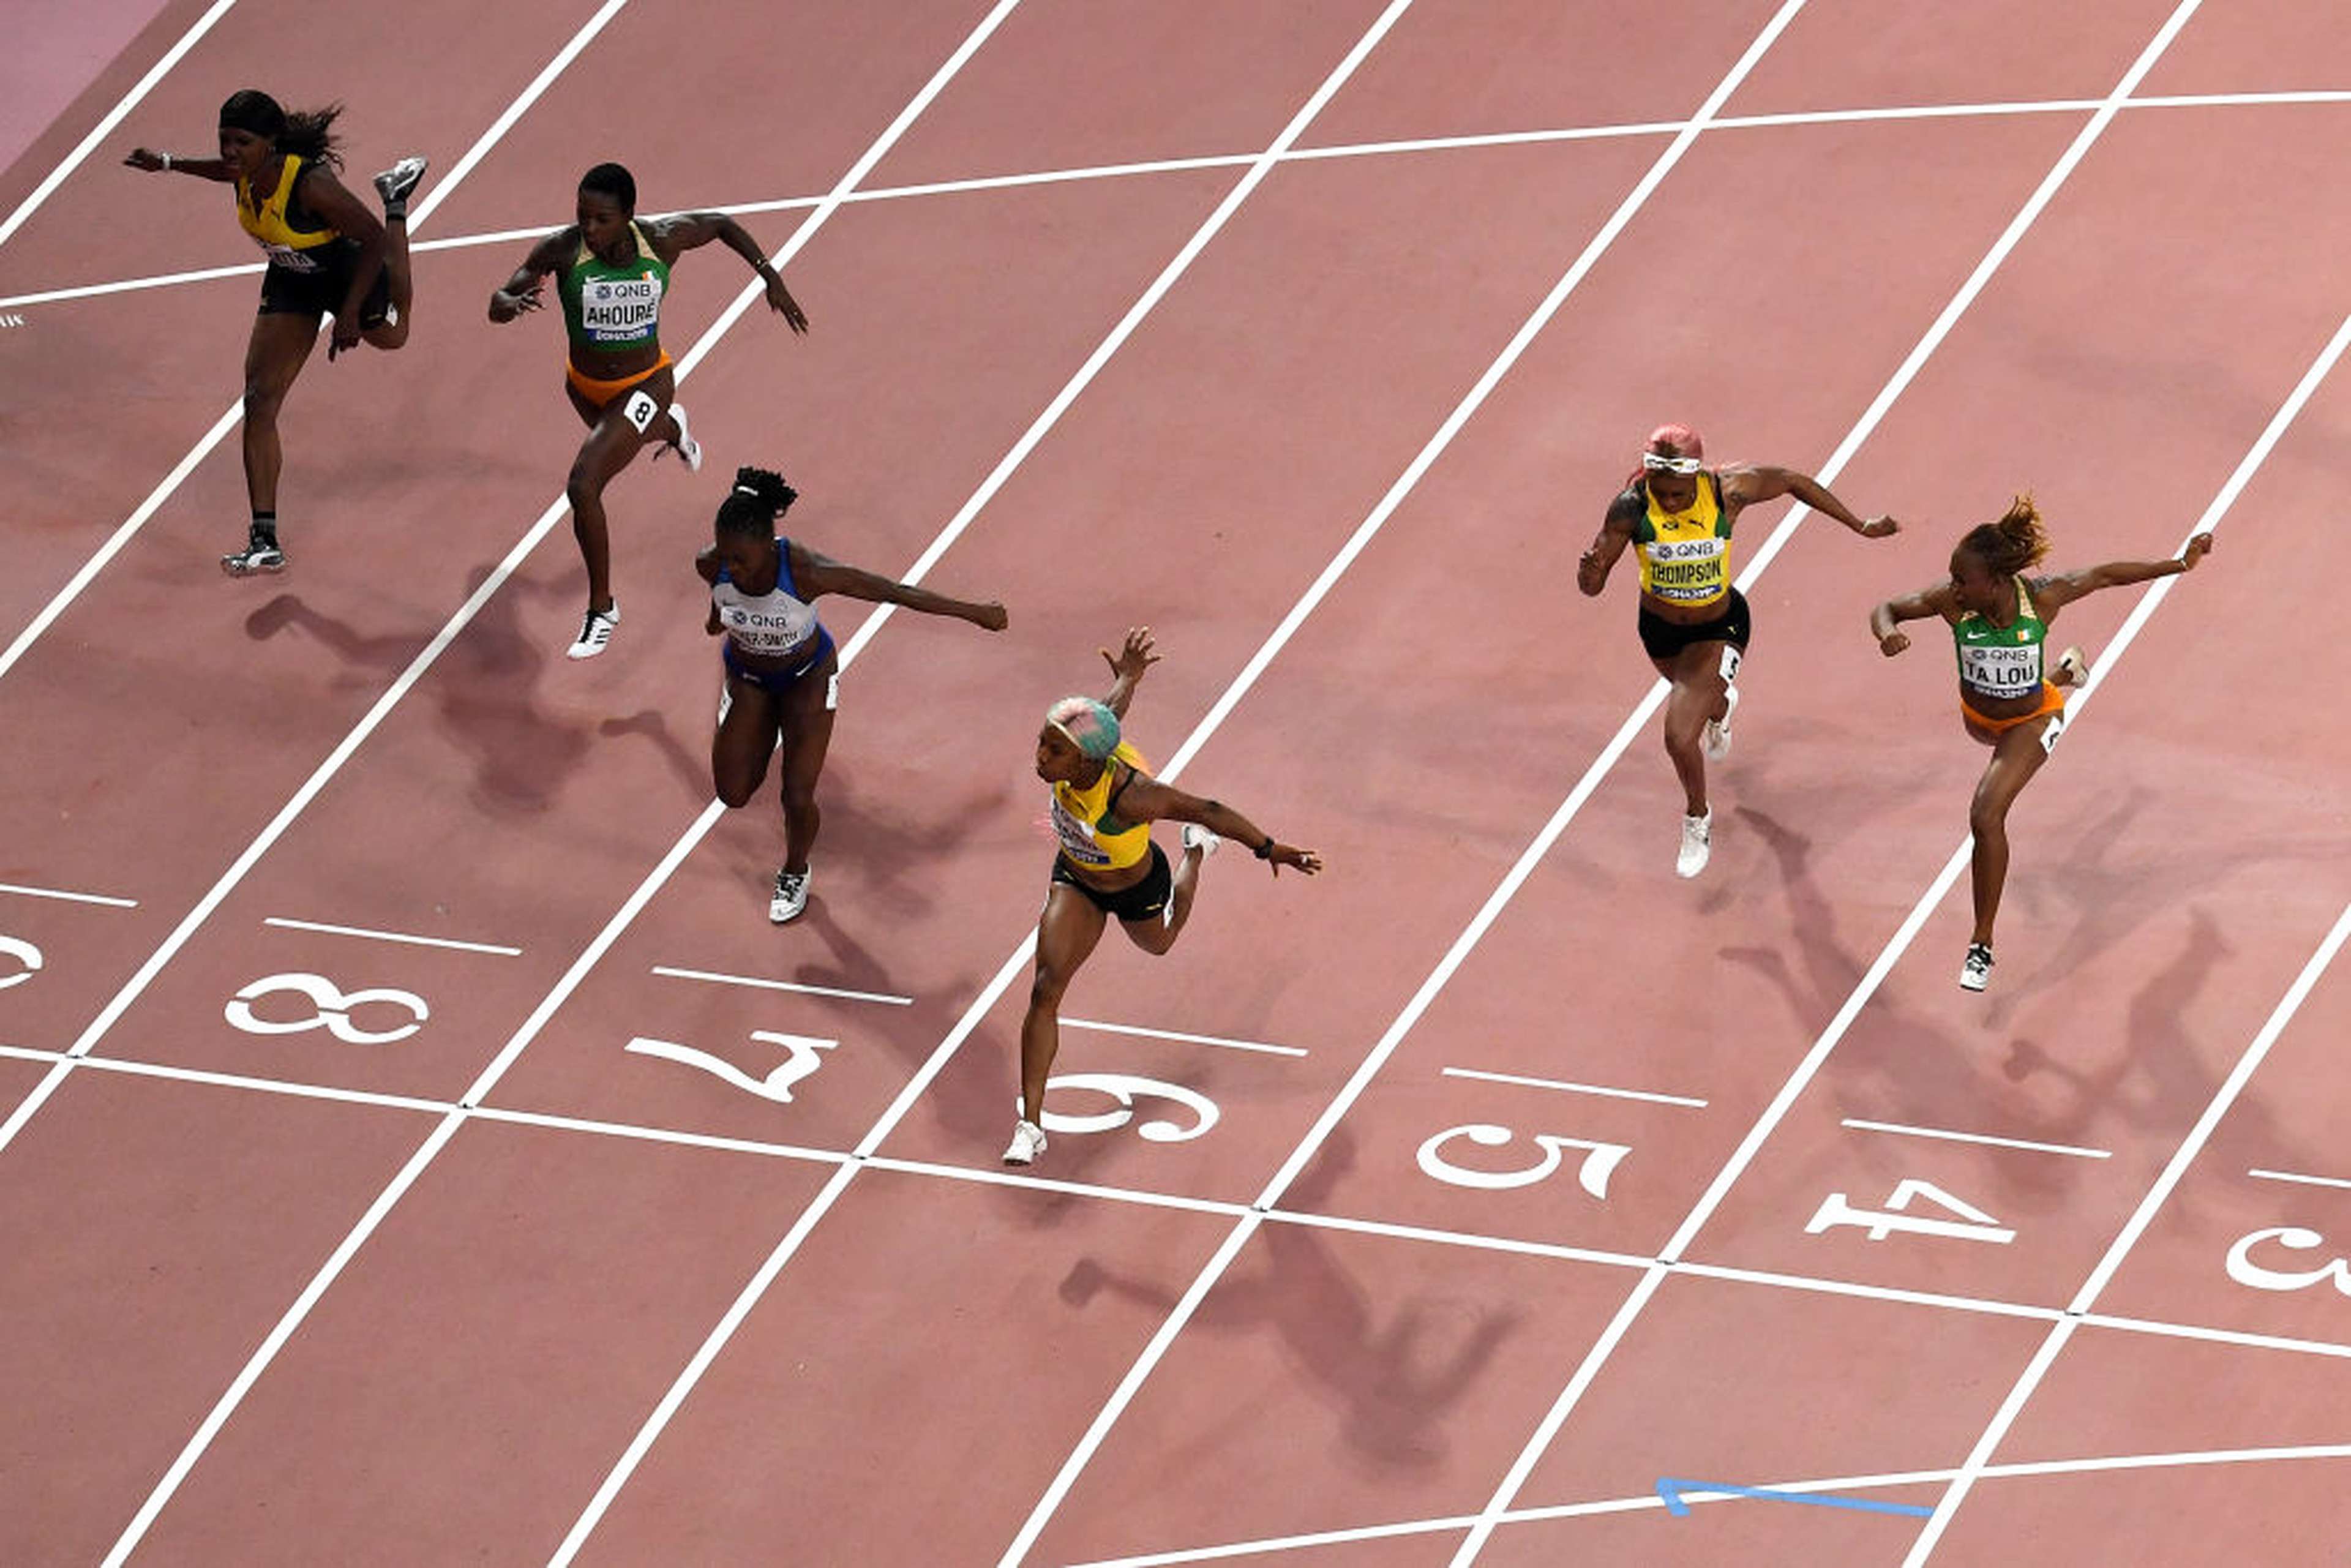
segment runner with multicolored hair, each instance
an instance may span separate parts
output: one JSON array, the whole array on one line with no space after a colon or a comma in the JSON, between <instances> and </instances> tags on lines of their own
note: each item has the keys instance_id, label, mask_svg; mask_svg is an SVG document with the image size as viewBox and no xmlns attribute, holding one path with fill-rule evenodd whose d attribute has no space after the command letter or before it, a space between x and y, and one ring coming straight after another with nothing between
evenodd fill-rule
<instances>
[{"instance_id":1,"label":"runner with multicolored hair","mask_svg":"<svg viewBox=\"0 0 2351 1568\"><path fill-rule=\"evenodd\" d=\"M1731 719L1740 698L1734 681L1751 636L1751 612L1729 573L1733 524L1745 507L1790 496L1869 539L1890 536L1899 528L1893 517L1858 517L1816 479L1792 469L1755 464L1707 468L1701 438L1687 425L1669 423L1650 433L1636 466L1607 509L1601 532L1578 562L1577 586L1588 597L1602 593L1614 563L1629 545L1637 551L1641 569L1638 632L1648 658L1669 685L1663 740L1687 799L1676 872L1684 878L1698 876L1709 859L1711 820L1705 764L1728 758L1731 743Z\"/></svg>"},{"instance_id":2,"label":"runner with multicolored hair","mask_svg":"<svg viewBox=\"0 0 2351 1568\"><path fill-rule=\"evenodd\" d=\"M1280 842L1228 806L1186 793L1149 776L1149 763L1123 736L1123 720L1136 686L1156 657L1149 628L1134 628L1117 654L1101 649L1114 682L1102 699L1071 696L1052 704L1039 734L1034 769L1051 788L1051 821L1060 843L1037 933L1036 969L1021 1033L1021 1109L1004 1164L1026 1166L1044 1150L1043 1099L1059 1045L1058 1009L1071 983L1114 915L1134 945L1155 956L1170 950L1189 918L1202 864L1227 836L1249 845L1276 875L1284 865L1312 875L1322 864L1315 852ZM1149 832L1153 821L1182 821L1183 862L1174 868Z\"/></svg>"}]
</instances>

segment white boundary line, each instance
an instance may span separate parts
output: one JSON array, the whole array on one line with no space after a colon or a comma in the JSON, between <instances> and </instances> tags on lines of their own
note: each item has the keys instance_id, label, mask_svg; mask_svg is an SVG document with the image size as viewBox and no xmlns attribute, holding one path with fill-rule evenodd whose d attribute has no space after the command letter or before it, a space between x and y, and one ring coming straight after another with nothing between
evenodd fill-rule
<instances>
[{"instance_id":1,"label":"white boundary line","mask_svg":"<svg viewBox=\"0 0 2351 1568\"><path fill-rule=\"evenodd\" d=\"M2245 1173L2252 1177L2283 1182L2351 1190L2351 1180L2257 1168L2252 1168Z\"/></svg>"},{"instance_id":2,"label":"white boundary line","mask_svg":"<svg viewBox=\"0 0 2351 1568\"><path fill-rule=\"evenodd\" d=\"M1905 1568L1918 1568L1928 1561L1978 1477L1989 1473L1989 1461L2080 1322L2110 1282L2317 982L2351 936L2351 904L2346 904L2086 1281L1995 1414L1952 1481L1906 1558ZM2348 319L2331 349L2337 355L2351 331ZM2291 415L2273 423L2266 436L2273 442ZM2306 379L2297 395L2314 390L2315 379Z\"/></svg>"},{"instance_id":3,"label":"white boundary line","mask_svg":"<svg viewBox=\"0 0 2351 1568\"><path fill-rule=\"evenodd\" d=\"M1705 1099L1653 1092L1630 1090L1467 1068L1445 1067L1441 1075L1596 1096L1659 1103L1689 1108L1706 1108L1709 1103Z\"/></svg>"},{"instance_id":4,"label":"white boundary line","mask_svg":"<svg viewBox=\"0 0 2351 1568\"><path fill-rule=\"evenodd\" d=\"M118 127L149 93L235 4L235 0L217 0L172 46L0 225L0 247L4 246L44 203ZM20 18L26 26L37 26L37 19L28 15Z\"/></svg>"},{"instance_id":5,"label":"white boundary line","mask_svg":"<svg viewBox=\"0 0 2351 1568\"><path fill-rule=\"evenodd\" d=\"M1376 507L1366 522L1176 755L1179 765L1197 751L1307 613L1455 438L1693 144L1712 115L1727 101L1806 3L1786 0L1741 54L1683 129L1624 199ZM1001 1558L998 1568L1018 1568L1081 1474L1161 1359L1257 1228L1259 1211L1238 1223L1161 1324L1066 1459ZM1275 1207L1351 1103L1384 1063L1460 960L1533 867L1531 849L1371 1051L1264 1189L1253 1212ZM1636 721L1657 705L1655 693L1635 715ZM1563 817L1555 817L1552 828L1564 828Z\"/></svg>"},{"instance_id":6,"label":"white boundary line","mask_svg":"<svg viewBox=\"0 0 2351 1568\"><path fill-rule=\"evenodd\" d=\"M242 400L235 400L172 471L17 634L0 656L0 679L7 676L32 645L125 547L241 420ZM629 0L607 0L415 208L409 221L412 231L423 223L529 108ZM0 1129L0 1145L5 1145L8 1130Z\"/></svg>"},{"instance_id":7,"label":"white boundary line","mask_svg":"<svg viewBox=\"0 0 2351 1568\"><path fill-rule=\"evenodd\" d=\"M768 978L654 965L650 972L657 976L710 983L774 990L895 1006L910 1006L915 998L893 994L878 993Z\"/></svg>"},{"instance_id":8,"label":"white boundary line","mask_svg":"<svg viewBox=\"0 0 2351 1568\"><path fill-rule=\"evenodd\" d=\"M1692 1208L1659 1255L1659 1265L1643 1277L1579 1365L1504 1478L1453 1562L1452 1568L1468 1568L1491 1536L1493 1518L1509 1509L1540 1457L1667 1277L1667 1266L1679 1260L1817 1072L1967 862L1968 846L1963 842ZM1844 467L2038 218L2198 8L2202 0L2182 0L2019 211L1823 470L1823 483ZM2076 711L2128 642L2133 627L2127 623L2075 700ZM1742 582L1761 572L1792 531L1785 525L1770 538L1742 577ZM2166 580L2144 596L2134 612L2140 624L2161 595ZM1663 689L1659 682L1646 706L1657 706Z\"/></svg>"},{"instance_id":9,"label":"white boundary line","mask_svg":"<svg viewBox=\"0 0 2351 1568\"><path fill-rule=\"evenodd\" d=\"M520 956L524 950L518 947L314 922L283 917L265 917L262 924L274 927L401 944L450 949L497 956Z\"/></svg>"},{"instance_id":10,"label":"white boundary line","mask_svg":"<svg viewBox=\"0 0 2351 1568\"><path fill-rule=\"evenodd\" d=\"M1415 1535L1445 1533L1467 1529L1477 1521L1477 1515L1443 1516L1085 1562L1071 1568L1157 1568ZM2313 1445L2247 1449L2189 1451L2022 1462L1989 1468L1987 1476L2013 1479L2250 1463L2277 1463L2351 1458L2351 1445ZM1947 1482L1956 1472L1949 1469L1762 1483L1758 1490L1802 1494L1837 1494ZM1520 1525L1664 1508L1663 1497L1654 1490L1630 1497L1513 1510L1499 1522ZM1697 1487L1678 1494L1683 1501L1695 1506L1760 1500Z\"/></svg>"},{"instance_id":11,"label":"white boundary line","mask_svg":"<svg viewBox=\"0 0 2351 1568\"><path fill-rule=\"evenodd\" d=\"M450 1111L342 1241L253 1354L150 1494L105 1560L105 1568L115 1568L130 1555L253 1385L356 1252L443 1149L526 1042L527 1035L510 1042L455 1108ZM507 557L254 844L69 1053L81 1056L308 801L552 527L566 507L559 499ZM798 253L841 204L840 198L882 159L1019 2L1000 0L846 172L832 193L796 231L775 259L778 265ZM762 292L755 278L678 362L674 376L681 381ZM0 1129L0 1147L74 1062L65 1061ZM825 1190L835 1190L856 1168L843 1163ZM627 0L610 0L593 27ZM573 984L584 969L576 964L565 979ZM582 966L602 953L600 946L582 956ZM679 857L674 854L655 874L662 877ZM871 632L878 616L869 619L860 632ZM526 1028L534 1031L544 1009Z\"/></svg>"},{"instance_id":12,"label":"white boundary line","mask_svg":"<svg viewBox=\"0 0 2351 1568\"><path fill-rule=\"evenodd\" d=\"M1061 1028L1139 1037L1290 1057L1305 1057L1311 1053L1305 1049L1213 1036L1067 1018L1059 1019Z\"/></svg>"},{"instance_id":13,"label":"white boundary line","mask_svg":"<svg viewBox=\"0 0 2351 1568\"><path fill-rule=\"evenodd\" d=\"M860 190L845 199L859 204L1250 165L1255 155L1236 153L1065 168ZM1297 148L1283 153L1280 162L1294 162L1569 141L1672 136L1686 128L1687 121L1652 121ZM1719 118L1703 128L1706 132L1941 119L1978 119L2056 113L2088 113L2099 108L2098 99L2045 99L1820 110ZM240 263L0 297L0 310L260 274L263 263ZM2201 95L2136 99L2123 107L2127 113L2152 109L2283 106L2351 102L2351 90ZM563 223L553 217L536 226L482 232L413 243L413 255L534 240ZM714 209L737 217L816 206L822 197L799 196L721 204Z\"/></svg>"},{"instance_id":14,"label":"white boundary line","mask_svg":"<svg viewBox=\"0 0 2351 1568\"><path fill-rule=\"evenodd\" d=\"M125 898L46 888L21 884L0 883L0 894L124 908L136 908L139 901Z\"/></svg>"},{"instance_id":15,"label":"white boundary line","mask_svg":"<svg viewBox=\"0 0 2351 1568\"><path fill-rule=\"evenodd\" d=\"M1026 1172L949 1165L572 1115L461 1103L381 1092L253 1076L125 1058L90 1057L78 1064L83 1070L444 1116L460 1112L485 1121L829 1164L861 1163L872 1169L933 1176L971 1184L1040 1190L1237 1219L1252 1211L1239 1202L1054 1178ZM1270 1208L1259 1212L1267 1223L1629 1270L1651 1269L1654 1259L1569 1245L1314 1212ZM2066 1314L2055 1307L1684 1260L1669 1266L1675 1273L1767 1287L2053 1322ZM2147 1319L2085 1312L2085 1326L2351 1360L2351 1345ZM0 1043L0 1059L54 1063L67 1059L57 1051Z\"/></svg>"},{"instance_id":16,"label":"white boundary line","mask_svg":"<svg viewBox=\"0 0 2351 1568\"><path fill-rule=\"evenodd\" d=\"M2094 1159L2110 1159L2112 1151L2089 1147L2016 1139L1974 1133L1879 1122L1857 1118L1844 1118L1841 1124L1851 1129L1936 1140L1980 1145Z\"/></svg>"}]
</instances>

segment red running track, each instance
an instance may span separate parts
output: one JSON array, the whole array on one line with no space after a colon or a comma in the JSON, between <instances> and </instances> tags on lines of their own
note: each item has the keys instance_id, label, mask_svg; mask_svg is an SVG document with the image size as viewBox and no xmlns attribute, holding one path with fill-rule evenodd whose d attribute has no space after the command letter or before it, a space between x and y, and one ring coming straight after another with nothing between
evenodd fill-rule
<instances>
[{"instance_id":1,"label":"red running track","mask_svg":"<svg viewBox=\"0 0 2351 1568\"><path fill-rule=\"evenodd\" d=\"M2344 653L2271 611L2277 585L2345 564L2321 507L2346 473L2340 209L2351 120L2308 0L1951 7L1704 0L1660 31L1650 8L1477 0L795 6L788 19L651 0L304 22L279 0L236 0L0 246L12 528L0 541L0 722L20 738L0 786L0 1510L13 1562L1157 1563L2301 1562L2347 1531L2351 1082L2330 1050L2346 1019ZM1096 679L1091 649L1140 622L1167 652L1134 710L1143 747L1331 862L1312 883L1212 862L1195 927L1164 963L1106 945L1071 1000L1061 1074L1121 1074L1136 1115L1000 1170L1043 841L1025 753L1040 704ZM131 175L114 144L193 144L259 57L281 97L348 99L354 169L430 152L412 349L309 367L289 405L286 577L218 580L243 501L229 410L254 279L216 191ZM580 574L555 499L575 436L545 323L489 329L480 300L599 157L632 164L650 208L740 204L815 320L806 340L729 307L745 275L707 252L683 265L669 329L711 469L639 465L613 490L622 637L596 664L565 662ZM705 821L713 661L687 562L732 463L782 464L820 549L1009 605L1009 635L828 607L851 659L809 916L780 932L760 918L779 832L766 807ZM2069 562L2168 553L2200 521L2220 548L2177 589L2087 601L2063 628L2103 662L2054 764L2023 800L1994 990L1954 988L1966 903L1946 887L1975 768L1932 648L1887 664L1862 634L1869 604L1934 580L1955 533L2031 485ZM1623 584L1587 604L1572 570L1640 431L1668 416L1906 520L1891 542L1752 515L1740 542L1759 627L1706 877L1672 878L1676 807ZM204 14L170 5L0 181L10 214ZM282 989L232 1017L235 992L291 975L360 992L339 1039ZM1824 1498L1678 1493L1674 1479ZM1115 1108L1070 1083L1058 1119Z\"/></svg>"}]
</instances>

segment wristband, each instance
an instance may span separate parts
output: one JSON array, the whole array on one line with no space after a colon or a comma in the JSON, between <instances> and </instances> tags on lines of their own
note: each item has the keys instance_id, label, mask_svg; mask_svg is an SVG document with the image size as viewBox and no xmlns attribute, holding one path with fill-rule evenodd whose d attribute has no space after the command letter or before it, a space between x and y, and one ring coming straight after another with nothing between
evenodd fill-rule
<instances>
[{"instance_id":1,"label":"wristband","mask_svg":"<svg viewBox=\"0 0 2351 1568\"><path fill-rule=\"evenodd\" d=\"M162 172L171 172L173 166L173 161L172 155L168 153L163 153L159 155L161 159L161 166Z\"/></svg>"},{"instance_id":2,"label":"wristband","mask_svg":"<svg viewBox=\"0 0 2351 1568\"><path fill-rule=\"evenodd\" d=\"M1269 834L1263 843L1256 847L1253 852L1257 859L1266 861L1272 860L1276 841L1272 835Z\"/></svg>"}]
</instances>

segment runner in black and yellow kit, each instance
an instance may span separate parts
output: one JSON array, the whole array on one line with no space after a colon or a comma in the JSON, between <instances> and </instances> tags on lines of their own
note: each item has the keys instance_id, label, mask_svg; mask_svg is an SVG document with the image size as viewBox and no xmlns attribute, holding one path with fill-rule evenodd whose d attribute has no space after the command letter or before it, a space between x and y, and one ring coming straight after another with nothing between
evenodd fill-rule
<instances>
[{"instance_id":1,"label":"runner in black and yellow kit","mask_svg":"<svg viewBox=\"0 0 2351 1568\"><path fill-rule=\"evenodd\" d=\"M1992 757L1975 791L1970 809L1974 926L1959 983L1970 991L1985 989L1992 964L1992 933L2010 858L2004 821L2011 805L2050 754L2064 724L2065 700L2060 688L2079 685L2087 671L2079 649L2065 648L2052 674L2043 674L2047 627L2064 606L2095 591L2189 571L2211 549L2210 533L2194 535L2179 557L2159 561L2118 561L2066 573L2028 579L2023 573L2044 558L2049 543L2031 497L2019 496L2000 520L1970 530L1952 554L1949 581L1876 607L1869 626L1886 656L1896 656L1910 645L1898 622L1938 616L1952 627L1957 650L1961 717L1969 736L1992 747Z\"/></svg>"},{"instance_id":2,"label":"runner in black and yellow kit","mask_svg":"<svg viewBox=\"0 0 2351 1568\"><path fill-rule=\"evenodd\" d=\"M1637 469L1610 506L1599 535L1579 560L1578 587L1588 597L1602 593L1613 565L1629 544L1639 552L1642 572L1638 629L1646 652L1672 688L1666 710L1664 742L1685 792L1687 807L1676 871L1684 878L1698 875L1710 855L1710 810L1704 761L1727 757L1738 693L1732 684L1752 631L1747 601L1730 582L1730 544L1734 522L1745 506L1791 496L1865 538L1886 538L1899 528L1892 517L1857 517L1819 482L1795 470L1764 465L1732 465L1708 471L1699 437L1685 426L1668 423L1651 434Z\"/></svg>"},{"instance_id":3,"label":"runner in black and yellow kit","mask_svg":"<svg viewBox=\"0 0 2351 1568\"><path fill-rule=\"evenodd\" d=\"M542 238L489 302L489 319L500 324L539 307L544 277L555 274L569 340L567 394L590 432L571 465L566 490L589 580L588 603L580 636L567 652L573 660L593 657L607 647L620 614L610 583L610 545L602 492L649 439L677 452L691 470L700 468L700 449L689 433L684 408L674 404L672 361L659 342L659 320L673 267L682 253L718 239L745 259L765 282L767 301L798 333L807 332L806 317L755 240L730 217L717 212L695 212L637 220L634 178L619 164L602 163L586 172L578 190L575 224Z\"/></svg>"},{"instance_id":4,"label":"runner in black and yellow kit","mask_svg":"<svg viewBox=\"0 0 2351 1568\"><path fill-rule=\"evenodd\" d=\"M276 422L284 399L312 351L323 315L335 316L329 360L363 340L386 351L402 347L410 330L411 282L406 226L406 203L427 166L423 157L404 157L372 181L384 207L381 223L337 181L340 140L330 130L341 107L289 114L266 93L246 89L227 99L219 113L218 158L188 158L137 147L123 162L148 172L175 172L235 186L237 221L269 256L245 364L243 455L252 516L246 549L221 559L230 575L282 570L286 560L277 535L277 488L283 457Z\"/></svg>"},{"instance_id":5,"label":"runner in black and yellow kit","mask_svg":"<svg viewBox=\"0 0 2351 1568\"><path fill-rule=\"evenodd\" d=\"M1003 1163L1026 1166L1046 1147L1042 1101L1059 1046L1058 1008L1077 970L1089 958L1113 915L1134 945L1155 956L1170 950L1189 918L1202 862L1228 836L1249 845L1275 875L1285 865L1312 875L1322 868L1317 853L1280 842L1228 806L1186 793L1150 776L1148 761L1122 736L1122 722L1140 678L1157 659L1148 628L1130 629L1119 654L1102 650L1114 683L1102 700L1074 695L1052 705L1038 737L1034 771L1051 787L1051 821L1060 843L1037 933L1035 974L1021 1031L1021 1110ZM1153 821L1182 821L1183 860L1175 868L1150 836Z\"/></svg>"}]
</instances>

